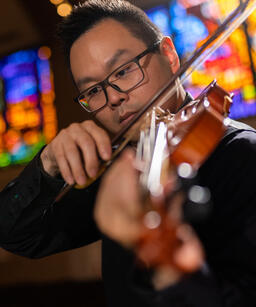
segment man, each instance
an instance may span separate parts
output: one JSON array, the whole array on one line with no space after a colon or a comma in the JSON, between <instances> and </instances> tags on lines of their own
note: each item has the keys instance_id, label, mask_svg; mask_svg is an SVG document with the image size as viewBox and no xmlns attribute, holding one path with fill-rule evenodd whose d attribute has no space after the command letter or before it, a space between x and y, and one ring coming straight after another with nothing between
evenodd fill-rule
<instances>
[{"instance_id":1,"label":"man","mask_svg":"<svg viewBox=\"0 0 256 307\"><path fill-rule=\"evenodd\" d=\"M98 194L99 181L85 190L72 190L55 205L54 200L65 182L84 184L88 176L94 177L99 167L99 159L108 160L111 155L111 144L109 134L116 134L149 100L169 79L179 67L177 54L170 38L164 37L139 9L124 1L116 0L89 0L72 11L59 28L59 34L62 38L73 78L80 93L77 100L87 111L91 112L94 120L73 124L60 132L26 168L22 174L5 188L1 195L1 211L0 234L1 246L15 253L35 258L78 247L102 238L102 269L109 306L255 306L256 265L254 259L256 254L255 233L255 205L256 195L254 191L256 138L255 132L248 128L240 129L231 128L214 153L202 167L199 172L200 183L211 188L214 209L207 224L194 224L195 234L182 228L181 237L182 245L173 256L177 264L188 268L193 272L184 276L173 267L168 273L167 282L159 289L155 288L150 269L139 266L132 249L140 228L141 201L138 196L136 172L133 167L133 152L126 152L105 177ZM180 85L173 98L168 101L168 109L174 113L185 103L189 101L189 96ZM94 210L95 197L98 193L97 199ZM104 128L97 126L98 121Z\"/></svg>"}]
</instances>

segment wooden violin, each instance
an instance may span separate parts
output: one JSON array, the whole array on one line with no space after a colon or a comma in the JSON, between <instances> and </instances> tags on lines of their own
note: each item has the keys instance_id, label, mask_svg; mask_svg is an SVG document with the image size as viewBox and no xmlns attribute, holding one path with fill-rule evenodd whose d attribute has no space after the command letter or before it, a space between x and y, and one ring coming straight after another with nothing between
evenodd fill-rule
<instances>
[{"instance_id":1,"label":"wooden violin","mask_svg":"<svg viewBox=\"0 0 256 307\"><path fill-rule=\"evenodd\" d=\"M197 170L212 153L223 136L229 121L226 117L232 101L232 95L219 87L215 80L204 90L196 100L192 101L173 116L160 110L157 117L155 109L152 113L151 124L141 132L140 142L147 144L151 143L152 149L147 145L143 150L143 145L139 143L137 157L139 165L144 165L140 177L143 190L145 206L145 212L142 217L143 230L135 247L136 253L141 260L151 267L170 265L174 266L173 257L175 250L181 245L177 233L180 225L184 223L182 203L187 199L202 208L208 205L210 194L208 190L195 184L194 179ZM164 192L170 177L178 177L170 193ZM174 210L170 207L176 202L180 203ZM182 181L185 182L185 196L182 185ZM149 161L143 161L145 157L150 157ZM152 144L152 135L156 136ZM151 199L162 199L158 202Z\"/></svg>"}]
</instances>

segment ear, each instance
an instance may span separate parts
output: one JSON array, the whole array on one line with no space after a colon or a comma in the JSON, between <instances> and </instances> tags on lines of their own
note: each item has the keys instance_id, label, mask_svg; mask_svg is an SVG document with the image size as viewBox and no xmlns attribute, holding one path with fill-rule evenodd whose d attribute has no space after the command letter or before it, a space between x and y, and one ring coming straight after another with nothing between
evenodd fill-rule
<instances>
[{"instance_id":1,"label":"ear","mask_svg":"<svg viewBox=\"0 0 256 307\"><path fill-rule=\"evenodd\" d=\"M179 69L180 65L179 59L174 45L170 37L164 36L160 44L160 53L168 58L168 61L170 65L172 72L174 73Z\"/></svg>"}]
</instances>

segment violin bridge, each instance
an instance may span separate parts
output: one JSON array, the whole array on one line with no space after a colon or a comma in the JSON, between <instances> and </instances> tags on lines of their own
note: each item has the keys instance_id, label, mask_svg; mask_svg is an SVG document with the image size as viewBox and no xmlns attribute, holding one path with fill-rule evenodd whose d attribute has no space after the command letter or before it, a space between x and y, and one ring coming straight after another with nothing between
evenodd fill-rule
<instances>
[{"instance_id":1,"label":"violin bridge","mask_svg":"<svg viewBox=\"0 0 256 307\"><path fill-rule=\"evenodd\" d=\"M167 147L167 125L165 119L166 116L171 116L158 107L153 109L151 113L150 124L149 126L149 114L147 118L148 124L145 123L144 127L140 132L140 137L137 146L136 161L136 165L137 169L141 172L140 177L140 183L143 189L150 191L151 194L157 194L161 193L161 180L162 164L164 159Z\"/></svg>"}]
</instances>

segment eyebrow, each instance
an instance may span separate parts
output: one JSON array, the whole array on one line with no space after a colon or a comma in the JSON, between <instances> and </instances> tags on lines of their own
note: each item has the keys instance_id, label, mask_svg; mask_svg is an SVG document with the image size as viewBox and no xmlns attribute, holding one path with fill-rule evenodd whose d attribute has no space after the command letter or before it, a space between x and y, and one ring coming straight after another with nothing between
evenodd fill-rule
<instances>
[{"instance_id":1,"label":"eyebrow","mask_svg":"<svg viewBox=\"0 0 256 307\"><path fill-rule=\"evenodd\" d=\"M106 62L106 69L109 70L114 66L121 56L127 53L130 53L130 51L126 49L118 49L114 55ZM95 81L96 81L95 78L91 77L83 77L77 80L79 81L75 82L77 83L77 87L79 88L83 85L90 82Z\"/></svg>"}]
</instances>

